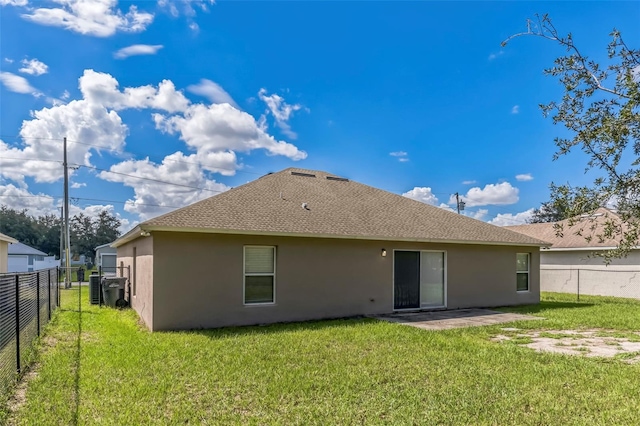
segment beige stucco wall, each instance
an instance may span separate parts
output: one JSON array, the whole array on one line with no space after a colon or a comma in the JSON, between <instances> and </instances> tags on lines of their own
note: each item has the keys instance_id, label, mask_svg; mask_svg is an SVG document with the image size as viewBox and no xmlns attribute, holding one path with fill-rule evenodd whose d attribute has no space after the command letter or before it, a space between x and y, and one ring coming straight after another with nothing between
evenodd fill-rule
<instances>
[{"instance_id":1,"label":"beige stucco wall","mask_svg":"<svg viewBox=\"0 0 640 426\"><path fill-rule=\"evenodd\" d=\"M376 241L186 233L154 232L152 237L135 240L118 249L119 261L130 258L132 246L138 245L138 258L142 253L140 244L145 243L147 256L154 256L143 263L138 259L138 293L133 306L152 330L204 328L340 317L393 312L393 249L442 250L447 251L447 307L451 309L476 306L484 307L539 303L539 253L537 247L480 246L466 245L380 242ZM272 305L243 306L243 249L245 245L276 245L276 303ZM516 255L519 251L532 253L530 292L516 293ZM387 249L387 257L381 257L381 248ZM149 286L153 277L153 290ZM152 250L147 246L153 241Z\"/></svg>"},{"instance_id":2,"label":"beige stucco wall","mask_svg":"<svg viewBox=\"0 0 640 426\"><path fill-rule=\"evenodd\" d=\"M556 265L575 266L579 265L600 266L604 266L603 258L594 256L594 252L581 250L571 251L550 251L542 250L540 256L541 265ZM640 250L634 250L629 253L627 257L612 260L609 266L626 265L640 265Z\"/></svg>"},{"instance_id":3,"label":"beige stucco wall","mask_svg":"<svg viewBox=\"0 0 640 426\"><path fill-rule=\"evenodd\" d=\"M592 256L590 251L541 251L541 274L540 283L542 291L561 292L579 294L635 298L640 298L640 251L634 249L626 258L614 259L609 265L605 265L602 258Z\"/></svg>"},{"instance_id":4,"label":"beige stucco wall","mask_svg":"<svg viewBox=\"0 0 640 426\"><path fill-rule=\"evenodd\" d=\"M6 273L8 270L8 242L0 240L0 273Z\"/></svg>"},{"instance_id":5,"label":"beige stucco wall","mask_svg":"<svg viewBox=\"0 0 640 426\"><path fill-rule=\"evenodd\" d=\"M117 263L119 266L121 262L126 266L131 266L131 307L136 310L147 326L152 330L154 326L153 313L154 309L153 302L153 279L154 275L153 236L139 238L117 249ZM134 247L136 251L135 271L134 269L133 262Z\"/></svg>"}]
</instances>

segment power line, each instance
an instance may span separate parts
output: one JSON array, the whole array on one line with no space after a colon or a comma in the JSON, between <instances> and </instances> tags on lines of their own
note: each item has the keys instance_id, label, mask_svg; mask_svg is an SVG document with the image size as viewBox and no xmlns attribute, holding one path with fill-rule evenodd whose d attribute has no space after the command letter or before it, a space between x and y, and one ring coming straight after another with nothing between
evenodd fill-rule
<instances>
[{"instance_id":1,"label":"power line","mask_svg":"<svg viewBox=\"0 0 640 426\"><path fill-rule=\"evenodd\" d=\"M108 173L130 177L149 181L177 186L188 188L218 193L226 192L221 190L214 190L207 188L198 187L160 180L156 179L133 175L128 174L99 168L92 166L81 165L78 167L81 167Z\"/></svg>"},{"instance_id":2,"label":"power line","mask_svg":"<svg viewBox=\"0 0 640 426\"><path fill-rule=\"evenodd\" d=\"M165 157L161 161L169 161L177 163L196 165L205 168L210 168L220 170L232 171L238 173L248 174L252 175L261 176L261 173L247 171L233 168L213 166L200 162L193 162L173 159L169 159ZM108 151L112 153L118 153L120 152L111 147L107 146L92 144L75 140L67 139L68 143L78 144L92 147ZM0 138L6 138L43 140L62 141L62 138L49 138L29 137L0 135ZM143 154L131 151L122 151L137 156L160 158L160 155L153 155ZM52 160L33 160L36 161L54 161Z\"/></svg>"}]
</instances>

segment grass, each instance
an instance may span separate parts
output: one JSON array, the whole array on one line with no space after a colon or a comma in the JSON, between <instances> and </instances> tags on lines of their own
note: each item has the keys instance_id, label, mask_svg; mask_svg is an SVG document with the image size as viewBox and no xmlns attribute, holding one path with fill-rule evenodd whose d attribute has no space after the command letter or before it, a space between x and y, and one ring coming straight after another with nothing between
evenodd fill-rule
<instances>
[{"instance_id":1,"label":"grass","mask_svg":"<svg viewBox=\"0 0 640 426\"><path fill-rule=\"evenodd\" d=\"M89 270L85 267L83 267L84 273L84 282L90 281L89 280L89 276L93 273L98 274L98 269L99 268L95 267L91 270ZM78 281L77 273L78 271L78 267L74 267L71 271L71 279L72 283L77 283ZM64 281L65 272L61 272L59 279L59 283Z\"/></svg>"},{"instance_id":2,"label":"grass","mask_svg":"<svg viewBox=\"0 0 640 426\"><path fill-rule=\"evenodd\" d=\"M504 325L433 332L369 319L341 320L189 332L150 333L142 329L134 312L83 305L81 315L77 309L77 289L63 291L63 307L49 327L38 357L37 375L28 385L26 401L13 418L18 425L100 424L111 425L164 424L260 424L299 425L356 424L636 424L640 407L640 364L629 365L624 359L597 359L538 353L525 347L489 341L503 327L511 326L523 329L546 329L603 328L623 333L640 329L640 302L586 297L579 303L570 302L570 296L546 294L541 305L508 309L546 317L544 321L523 321Z\"/></svg>"}]
</instances>

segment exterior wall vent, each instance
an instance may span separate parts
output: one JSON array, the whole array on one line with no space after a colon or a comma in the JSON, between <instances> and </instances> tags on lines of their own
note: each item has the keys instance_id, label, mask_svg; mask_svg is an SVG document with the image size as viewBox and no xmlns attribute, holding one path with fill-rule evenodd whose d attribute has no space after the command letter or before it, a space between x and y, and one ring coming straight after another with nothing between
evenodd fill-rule
<instances>
[{"instance_id":1,"label":"exterior wall vent","mask_svg":"<svg viewBox=\"0 0 640 426\"><path fill-rule=\"evenodd\" d=\"M329 180L336 181L349 182L349 179L345 178L331 176L327 176L326 179Z\"/></svg>"},{"instance_id":2,"label":"exterior wall vent","mask_svg":"<svg viewBox=\"0 0 640 426\"><path fill-rule=\"evenodd\" d=\"M311 174L307 173L299 172L292 171L291 174L292 175L297 176L308 177L315 178L316 176L315 174Z\"/></svg>"}]
</instances>

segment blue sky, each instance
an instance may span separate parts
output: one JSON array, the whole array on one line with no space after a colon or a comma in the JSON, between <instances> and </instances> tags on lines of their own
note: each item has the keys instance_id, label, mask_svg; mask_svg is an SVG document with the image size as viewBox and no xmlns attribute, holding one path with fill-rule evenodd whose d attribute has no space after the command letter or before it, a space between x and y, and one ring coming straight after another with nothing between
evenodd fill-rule
<instances>
[{"instance_id":1,"label":"blue sky","mask_svg":"<svg viewBox=\"0 0 640 426\"><path fill-rule=\"evenodd\" d=\"M579 151L553 163L553 138L563 131L543 117L537 105L561 98L560 83L541 72L565 51L547 40L522 36L501 49L500 42L510 35L526 29L526 19L537 13L549 13L560 33L571 32L584 54L602 61L612 28L618 28L631 47L640 44L640 2L257 2L70 0L0 0L0 202L38 214L57 211L62 193L62 137L68 137L70 163L77 166L72 175L73 212L93 214L105 207L120 215L125 229L138 222L290 166L324 170L376 187L451 209L450 195L458 191L467 203L467 215L501 225L524 223L531 209L548 199L550 182L584 184L593 177L584 174L585 158Z\"/></svg>"}]
</instances>

